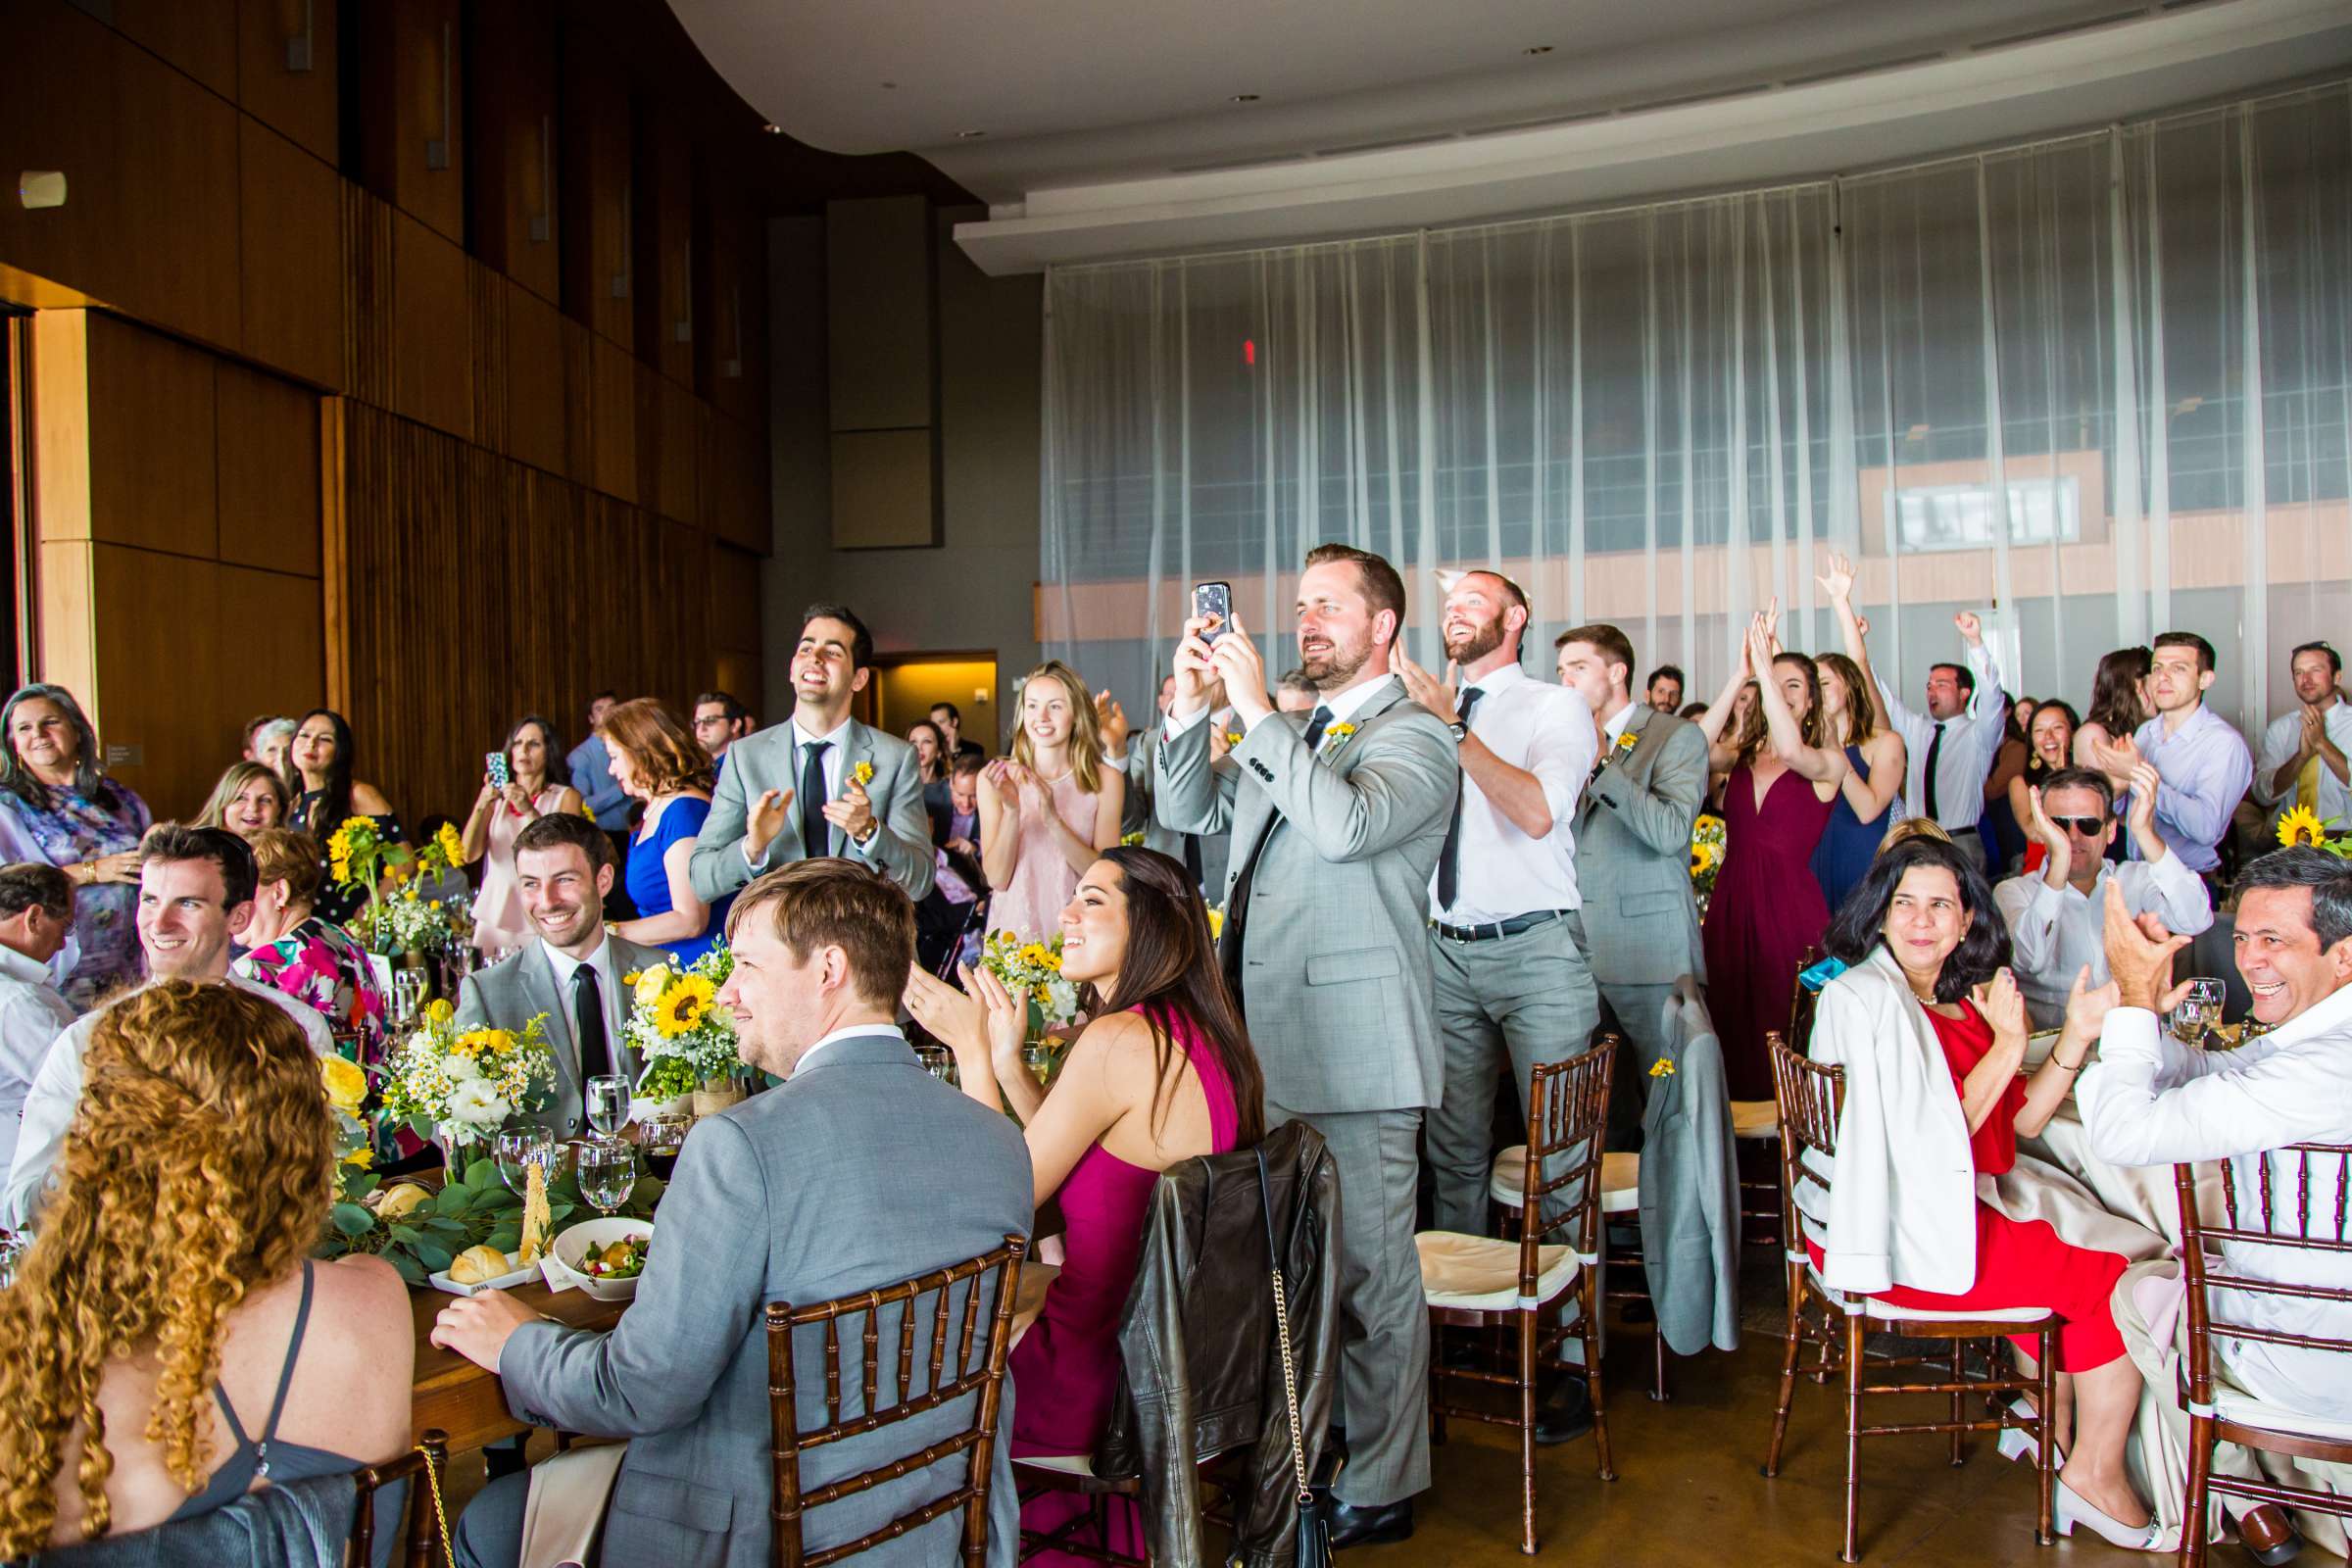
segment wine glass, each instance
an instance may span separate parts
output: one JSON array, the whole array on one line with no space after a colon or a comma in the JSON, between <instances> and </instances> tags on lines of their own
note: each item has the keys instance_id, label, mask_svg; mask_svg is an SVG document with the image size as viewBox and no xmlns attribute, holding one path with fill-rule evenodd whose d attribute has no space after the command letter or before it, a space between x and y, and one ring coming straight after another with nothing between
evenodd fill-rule
<instances>
[{"instance_id":1,"label":"wine glass","mask_svg":"<svg viewBox=\"0 0 2352 1568\"><path fill-rule=\"evenodd\" d=\"M665 1183L672 1179L677 1159L690 1125L688 1118L683 1116L662 1116L644 1123L640 1145L650 1173Z\"/></svg>"},{"instance_id":2,"label":"wine glass","mask_svg":"<svg viewBox=\"0 0 2352 1568\"><path fill-rule=\"evenodd\" d=\"M914 1047L919 1062L932 1077L954 1086L957 1080L953 1054L945 1047L929 1044L922 1044Z\"/></svg>"},{"instance_id":3,"label":"wine glass","mask_svg":"<svg viewBox=\"0 0 2352 1568\"><path fill-rule=\"evenodd\" d=\"M1021 1048L1021 1057L1024 1067L1036 1080L1042 1089L1046 1086L1053 1072L1054 1052L1053 1042L1046 1038L1027 1040Z\"/></svg>"},{"instance_id":4,"label":"wine glass","mask_svg":"<svg viewBox=\"0 0 2352 1568\"><path fill-rule=\"evenodd\" d=\"M610 1074L589 1077L585 1085L586 1112L600 1142L611 1143L627 1119L631 1101L631 1087L628 1079L620 1075Z\"/></svg>"},{"instance_id":5,"label":"wine glass","mask_svg":"<svg viewBox=\"0 0 2352 1568\"><path fill-rule=\"evenodd\" d=\"M2220 1020L2226 992L2223 980L2200 976L2185 982L2185 989L2170 1015L2170 1030L2178 1041L2193 1046L2202 1042L2209 1028Z\"/></svg>"},{"instance_id":6,"label":"wine glass","mask_svg":"<svg viewBox=\"0 0 2352 1568\"><path fill-rule=\"evenodd\" d=\"M582 1196L604 1215L609 1215L627 1201L636 1180L636 1152L626 1142L585 1144L579 1150L576 1165L576 1177Z\"/></svg>"},{"instance_id":7,"label":"wine glass","mask_svg":"<svg viewBox=\"0 0 2352 1568\"><path fill-rule=\"evenodd\" d=\"M502 1178L508 1187L518 1196L526 1195L528 1169L535 1164L543 1170L543 1180L552 1181L555 1174L556 1147L552 1132L547 1127L534 1125L501 1130L493 1141L493 1155Z\"/></svg>"},{"instance_id":8,"label":"wine glass","mask_svg":"<svg viewBox=\"0 0 2352 1568\"><path fill-rule=\"evenodd\" d=\"M395 975L394 990L394 1006L396 1021L405 1026L414 1024L421 1011L429 985L427 978L421 970L404 969Z\"/></svg>"}]
</instances>

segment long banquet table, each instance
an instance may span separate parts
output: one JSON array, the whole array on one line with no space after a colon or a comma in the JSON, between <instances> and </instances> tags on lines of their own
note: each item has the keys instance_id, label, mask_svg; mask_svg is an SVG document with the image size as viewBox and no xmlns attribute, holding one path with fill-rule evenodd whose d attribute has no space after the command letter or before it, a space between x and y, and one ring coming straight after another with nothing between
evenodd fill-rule
<instances>
[{"instance_id":1,"label":"long banquet table","mask_svg":"<svg viewBox=\"0 0 2352 1568\"><path fill-rule=\"evenodd\" d=\"M429 1336L438 1312L459 1298L427 1288L411 1292L416 1349L412 1418L413 1436L437 1428L447 1435L450 1452L466 1452L529 1428L510 1415L499 1379L454 1352L429 1344ZM628 1303L600 1301L580 1290L553 1293L543 1284L530 1284L509 1293L534 1311L577 1328L606 1329L616 1323Z\"/></svg>"}]
</instances>

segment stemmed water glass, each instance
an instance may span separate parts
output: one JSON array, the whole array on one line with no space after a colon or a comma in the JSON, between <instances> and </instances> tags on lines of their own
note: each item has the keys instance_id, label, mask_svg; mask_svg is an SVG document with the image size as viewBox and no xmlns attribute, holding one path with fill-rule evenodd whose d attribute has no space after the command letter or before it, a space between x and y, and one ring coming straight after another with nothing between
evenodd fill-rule
<instances>
[{"instance_id":1,"label":"stemmed water glass","mask_svg":"<svg viewBox=\"0 0 2352 1568\"><path fill-rule=\"evenodd\" d=\"M611 1144L628 1117L631 1101L631 1085L625 1076L610 1074L590 1077L585 1083L585 1109L600 1142Z\"/></svg>"},{"instance_id":2,"label":"stemmed water glass","mask_svg":"<svg viewBox=\"0 0 2352 1568\"><path fill-rule=\"evenodd\" d=\"M527 1194L527 1170L535 1164L542 1169L544 1180L552 1183L556 1173L559 1152L552 1133L547 1127L533 1125L501 1130L493 1140L493 1156L500 1174L508 1187L519 1197Z\"/></svg>"},{"instance_id":3,"label":"stemmed water glass","mask_svg":"<svg viewBox=\"0 0 2352 1568\"><path fill-rule=\"evenodd\" d=\"M2170 1026L2175 1038L2182 1043L2194 1046L2202 1043L2209 1029L2220 1021L2226 993L2223 980L2201 977L2186 981L2184 990L2170 1014Z\"/></svg>"},{"instance_id":4,"label":"stemmed water glass","mask_svg":"<svg viewBox=\"0 0 2352 1568\"><path fill-rule=\"evenodd\" d=\"M575 1170L580 1193L604 1215L609 1215L627 1201L636 1181L636 1156L632 1146L621 1142L584 1144L579 1149Z\"/></svg>"}]
</instances>

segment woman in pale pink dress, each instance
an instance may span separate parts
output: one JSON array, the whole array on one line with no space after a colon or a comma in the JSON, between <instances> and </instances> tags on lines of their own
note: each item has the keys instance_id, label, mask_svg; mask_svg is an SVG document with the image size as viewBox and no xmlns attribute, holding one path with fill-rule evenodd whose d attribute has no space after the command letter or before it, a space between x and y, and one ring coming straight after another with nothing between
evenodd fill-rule
<instances>
[{"instance_id":1,"label":"woman in pale pink dress","mask_svg":"<svg viewBox=\"0 0 2352 1568\"><path fill-rule=\"evenodd\" d=\"M1021 690L1019 726L1007 758L992 764L980 779L978 792L983 868L994 892L986 931L1008 931L1028 940L1040 940L1054 929L1082 875L1101 852L1118 846L1125 778L1104 762L1095 705L1079 675L1058 661L1050 661L1030 673Z\"/></svg>"},{"instance_id":2,"label":"woman in pale pink dress","mask_svg":"<svg viewBox=\"0 0 2352 1568\"><path fill-rule=\"evenodd\" d=\"M552 762L564 755L559 734L549 720L528 714L514 725L505 745L509 778L502 790L486 771L481 789L461 835L466 860L482 863L474 906L474 945L492 958L526 945L534 935L522 907L514 871L514 839L529 823L550 812L583 810L579 793L551 773Z\"/></svg>"}]
</instances>

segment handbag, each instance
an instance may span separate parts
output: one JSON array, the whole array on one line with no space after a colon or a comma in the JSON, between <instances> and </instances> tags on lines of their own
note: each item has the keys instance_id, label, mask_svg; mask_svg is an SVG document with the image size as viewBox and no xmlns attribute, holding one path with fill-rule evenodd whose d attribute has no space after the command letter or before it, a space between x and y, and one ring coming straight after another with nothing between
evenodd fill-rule
<instances>
[{"instance_id":1,"label":"handbag","mask_svg":"<svg viewBox=\"0 0 2352 1568\"><path fill-rule=\"evenodd\" d=\"M1293 1450L1293 1466L1297 1491L1297 1524L1294 1561L1298 1568L1330 1568L1333 1561L1326 1523L1311 1492L1304 1452L1288 1314L1286 1281L1274 1227L1266 1157L1262 1145L1256 1152L1261 1197L1261 1210L1266 1230L1285 1399Z\"/></svg>"}]
</instances>

